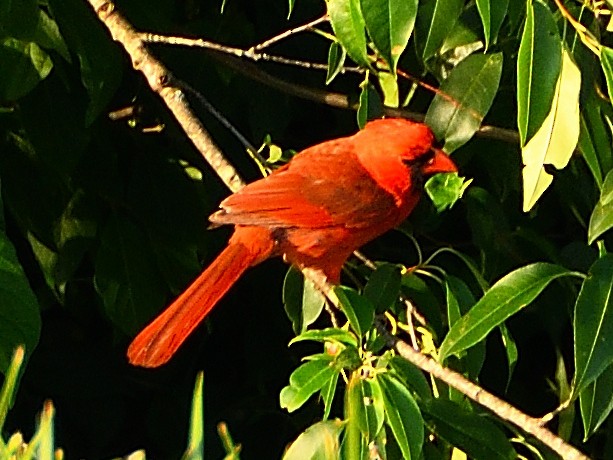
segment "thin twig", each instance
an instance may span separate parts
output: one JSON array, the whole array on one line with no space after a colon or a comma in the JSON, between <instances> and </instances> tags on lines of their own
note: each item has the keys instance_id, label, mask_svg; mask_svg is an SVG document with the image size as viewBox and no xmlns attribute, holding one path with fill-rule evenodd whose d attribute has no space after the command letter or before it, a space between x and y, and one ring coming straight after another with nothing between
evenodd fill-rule
<instances>
[{"instance_id":1,"label":"thin twig","mask_svg":"<svg viewBox=\"0 0 613 460\"><path fill-rule=\"evenodd\" d=\"M109 30L114 40L122 44L131 59L133 67L143 73L151 89L161 97L180 125L197 149L230 190L236 191L245 185L235 168L227 161L202 124L190 108L179 83L165 67L154 57L148 52L136 30L132 26L115 8L114 4L106 0L88 0L99 18Z\"/></svg>"},{"instance_id":2,"label":"thin twig","mask_svg":"<svg viewBox=\"0 0 613 460\"><path fill-rule=\"evenodd\" d=\"M292 35L305 31L309 31L321 23L328 21L328 16L326 14L310 22L294 28L290 29L255 46L251 48L253 51L258 52Z\"/></svg>"},{"instance_id":3,"label":"thin twig","mask_svg":"<svg viewBox=\"0 0 613 460\"><path fill-rule=\"evenodd\" d=\"M381 322L377 326L381 334L388 340L388 345L396 350L399 355L419 368L457 390L482 406L490 410L503 420L511 423L534 437L554 451L565 460L590 460L587 456L543 426L541 419L529 416L510 404L475 384L460 374L450 369L444 367L434 360L415 350L408 344L391 335Z\"/></svg>"}]
</instances>

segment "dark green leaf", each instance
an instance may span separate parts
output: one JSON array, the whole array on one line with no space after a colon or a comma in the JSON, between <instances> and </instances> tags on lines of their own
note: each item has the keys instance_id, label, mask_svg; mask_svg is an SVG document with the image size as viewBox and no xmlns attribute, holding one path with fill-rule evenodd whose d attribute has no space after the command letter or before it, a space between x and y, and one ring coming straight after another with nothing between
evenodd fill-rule
<instances>
[{"instance_id":1,"label":"dark green leaf","mask_svg":"<svg viewBox=\"0 0 613 460\"><path fill-rule=\"evenodd\" d=\"M483 28L485 39L486 50L492 42L496 44L498 32L506 14L509 0L477 0L476 2L478 10L482 20Z\"/></svg>"},{"instance_id":2,"label":"dark green leaf","mask_svg":"<svg viewBox=\"0 0 613 460\"><path fill-rule=\"evenodd\" d=\"M602 187L600 199L594 208L590 219L588 231L588 242L591 244L604 233L613 227L613 170L607 174Z\"/></svg>"},{"instance_id":3,"label":"dark green leaf","mask_svg":"<svg viewBox=\"0 0 613 460\"><path fill-rule=\"evenodd\" d=\"M396 355L390 359L389 364L397 379L406 387L411 389L420 399L425 400L432 397L432 391L422 371L406 360Z\"/></svg>"},{"instance_id":4,"label":"dark green leaf","mask_svg":"<svg viewBox=\"0 0 613 460\"><path fill-rule=\"evenodd\" d=\"M295 337L290 341L290 345L294 343L307 340L323 342L326 341L335 341L356 347L358 344L358 340L354 334L346 330L335 328L328 328L321 330L308 330Z\"/></svg>"},{"instance_id":5,"label":"dark green leaf","mask_svg":"<svg viewBox=\"0 0 613 460\"><path fill-rule=\"evenodd\" d=\"M338 379L340 374L338 373L334 373L325 385L321 389L321 398L324 404L324 412L321 420L327 420L330 414L334 397L336 391Z\"/></svg>"},{"instance_id":6,"label":"dark green leaf","mask_svg":"<svg viewBox=\"0 0 613 460\"><path fill-rule=\"evenodd\" d=\"M517 74L518 126L522 145L526 144L538 130L549 113L561 67L562 57L561 41L554 18L547 6L539 2L533 2L528 7L526 21L520 44L517 66Z\"/></svg>"},{"instance_id":7,"label":"dark green leaf","mask_svg":"<svg viewBox=\"0 0 613 460\"><path fill-rule=\"evenodd\" d=\"M371 84L367 80L361 84L361 92L359 98L359 105L357 113L358 126L362 129L368 121L379 118L383 115L383 105L379 95Z\"/></svg>"},{"instance_id":8,"label":"dark green leaf","mask_svg":"<svg viewBox=\"0 0 613 460\"><path fill-rule=\"evenodd\" d=\"M351 390L356 392L357 403L356 406L358 425L361 432L367 443L369 443L375 439L383 426L384 420L384 411L383 398L381 388L377 380L364 379L358 378L356 383ZM358 374L355 371L354 375Z\"/></svg>"},{"instance_id":9,"label":"dark green leaf","mask_svg":"<svg viewBox=\"0 0 613 460\"><path fill-rule=\"evenodd\" d=\"M0 41L0 73L2 77L0 80L0 101L9 102L15 101L30 92L39 82L47 77L54 66L49 56L36 43L22 41L12 38L6 38Z\"/></svg>"},{"instance_id":10,"label":"dark green leaf","mask_svg":"<svg viewBox=\"0 0 613 460\"><path fill-rule=\"evenodd\" d=\"M608 254L596 261L591 268L587 277L584 281L575 306L574 328L575 350L575 368L574 395L581 393L584 388L593 381L608 367L613 363L613 346L610 339L613 335L613 254Z\"/></svg>"},{"instance_id":11,"label":"dark green leaf","mask_svg":"<svg viewBox=\"0 0 613 460\"><path fill-rule=\"evenodd\" d=\"M370 67L370 63L367 55L366 38L364 19L361 12L359 0L329 0L327 3L328 12L333 30L339 42L345 49L350 57L358 64L365 67Z\"/></svg>"},{"instance_id":12,"label":"dark green leaf","mask_svg":"<svg viewBox=\"0 0 613 460\"><path fill-rule=\"evenodd\" d=\"M338 460L339 438L343 428L342 422L338 420L318 422L306 429L289 447L283 456L283 460Z\"/></svg>"},{"instance_id":13,"label":"dark green leaf","mask_svg":"<svg viewBox=\"0 0 613 460\"><path fill-rule=\"evenodd\" d=\"M364 296L370 300L375 307L377 313L379 314L384 312L392 306L398 298L401 284L401 276L399 267L392 264L385 263L378 266L376 270L371 274L363 292Z\"/></svg>"},{"instance_id":14,"label":"dark green leaf","mask_svg":"<svg viewBox=\"0 0 613 460\"><path fill-rule=\"evenodd\" d=\"M446 357L469 348L483 339L494 328L533 301L550 282L560 277L573 274L564 268L557 265L546 263L535 263L520 268L508 274L497 282L480 300L470 311L454 324L441 345L440 354L442 360Z\"/></svg>"},{"instance_id":15,"label":"dark green leaf","mask_svg":"<svg viewBox=\"0 0 613 460\"><path fill-rule=\"evenodd\" d=\"M283 288L283 301L288 318L292 321L293 330L297 334L304 332L308 326L314 322L319 316L323 308L325 302L325 298L322 293L318 290L310 280L305 280L304 276L295 267L290 267L285 278Z\"/></svg>"},{"instance_id":16,"label":"dark green leaf","mask_svg":"<svg viewBox=\"0 0 613 460\"><path fill-rule=\"evenodd\" d=\"M97 292L101 296L106 314L116 325L128 335L133 334L165 304L166 291L164 283L158 270L145 234L142 230L126 220L113 216L102 231L100 247L96 256L94 281Z\"/></svg>"},{"instance_id":17,"label":"dark green leaf","mask_svg":"<svg viewBox=\"0 0 613 460\"><path fill-rule=\"evenodd\" d=\"M596 378L593 382L586 386L579 396L584 432L584 438L586 439L596 432L609 415L613 407L613 399L611 396L613 393L613 365L609 365L600 376Z\"/></svg>"},{"instance_id":18,"label":"dark green leaf","mask_svg":"<svg viewBox=\"0 0 613 460\"><path fill-rule=\"evenodd\" d=\"M425 121L433 130L437 138L445 140L444 150L450 153L468 141L479 128L483 119L489 110L497 92L502 71L503 59L502 52L491 54L477 54L469 56L458 64L451 72L440 88L440 93L437 93L428 110Z\"/></svg>"},{"instance_id":19,"label":"dark green leaf","mask_svg":"<svg viewBox=\"0 0 613 460\"><path fill-rule=\"evenodd\" d=\"M329 85L342 69L345 61L346 53L345 49L337 42L333 41L330 45L328 56L328 67L327 72L326 79L325 83Z\"/></svg>"},{"instance_id":20,"label":"dark green leaf","mask_svg":"<svg viewBox=\"0 0 613 460\"><path fill-rule=\"evenodd\" d=\"M23 345L28 356L32 354L39 340L41 329L41 321L38 302L30 287L28 280L17 258L14 247L4 231L4 222L2 221L0 232L0 372L4 373L8 370L14 350L18 345Z\"/></svg>"},{"instance_id":21,"label":"dark green leaf","mask_svg":"<svg viewBox=\"0 0 613 460\"><path fill-rule=\"evenodd\" d=\"M298 367L290 376L289 386L284 387L280 394L280 403L281 407L287 409L289 413L294 411L301 407L313 394L325 386L336 372L329 359L317 359L307 362Z\"/></svg>"},{"instance_id":22,"label":"dark green leaf","mask_svg":"<svg viewBox=\"0 0 613 460\"><path fill-rule=\"evenodd\" d=\"M394 377L386 374L379 374L377 378L381 386L383 394L386 422L389 426L399 446L405 460L419 459L424 440L424 431L423 420L419 408L407 388Z\"/></svg>"},{"instance_id":23,"label":"dark green leaf","mask_svg":"<svg viewBox=\"0 0 613 460\"><path fill-rule=\"evenodd\" d=\"M416 24L416 45L421 57L424 62L439 52L439 49L448 33L452 30L461 13L464 6L464 0L429 0L431 1L420 2Z\"/></svg>"},{"instance_id":24,"label":"dark green leaf","mask_svg":"<svg viewBox=\"0 0 613 460\"><path fill-rule=\"evenodd\" d=\"M465 452L469 458L477 460L511 460L518 457L509 441L501 430L493 423L485 417L466 411L459 405L454 402L431 398L420 405L428 425L436 435Z\"/></svg>"},{"instance_id":25,"label":"dark green leaf","mask_svg":"<svg viewBox=\"0 0 613 460\"><path fill-rule=\"evenodd\" d=\"M342 286L336 286L334 290L340 302L341 309L347 318L353 330L361 337L369 330L373 323L375 307L367 297L361 295L356 291L350 288Z\"/></svg>"},{"instance_id":26,"label":"dark green leaf","mask_svg":"<svg viewBox=\"0 0 613 460\"><path fill-rule=\"evenodd\" d=\"M361 6L366 28L373 42L374 46L386 62L392 74L396 73L397 62L407 44L413 29L417 12L418 0L361 0Z\"/></svg>"}]
</instances>

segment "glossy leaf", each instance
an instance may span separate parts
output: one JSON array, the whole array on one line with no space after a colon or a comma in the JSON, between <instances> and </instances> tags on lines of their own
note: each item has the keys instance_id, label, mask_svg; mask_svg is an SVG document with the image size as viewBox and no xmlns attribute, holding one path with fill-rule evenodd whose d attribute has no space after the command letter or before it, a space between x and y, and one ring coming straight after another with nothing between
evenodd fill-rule
<instances>
[{"instance_id":1,"label":"glossy leaf","mask_svg":"<svg viewBox=\"0 0 613 460\"><path fill-rule=\"evenodd\" d=\"M603 72L605 76L606 81L609 95L610 95L610 101L613 94L613 49L603 45L600 49L600 61Z\"/></svg>"},{"instance_id":2,"label":"glossy leaf","mask_svg":"<svg viewBox=\"0 0 613 460\"><path fill-rule=\"evenodd\" d=\"M327 341L336 341L345 344L350 345L354 347L358 345L358 340L354 334L346 330L335 328L327 328L320 330L307 330L291 340L290 345L297 342L310 340L322 342Z\"/></svg>"},{"instance_id":3,"label":"glossy leaf","mask_svg":"<svg viewBox=\"0 0 613 460\"><path fill-rule=\"evenodd\" d=\"M560 71L562 59L561 41L554 18L547 6L539 2L530 3L527 8L526 19L519 49L517 68L518 126L522 145L532 138L540 128L550 111Z\"/></svg>"},{"instance_id":4,"label":"glossy leaf","mask_svg":"<svg viewBox=\"0 0 613 460\"><path fill-rule=\"evenodd\" d=\"M358 64L365 67L370 67L370 62L367 53L365 25L360 6L360 0L329 0L327 3L327 8L333 30L338 40L351 58Z\"/></svg>"},{"instance_id":5,"label":"glossy leaf","mask_svg":"<svg viewBox=\"0 0 613 460\"><path fill-rule=\"evenodd\" d=\"M344 405L345 431L342 448L342 458L359 459L363 459L366 451L366 440L362 435L360 417L364 415L362 411L363 403L358 386L360 385L361 379L358 372L353 372L346 386L345 391Z\"/></svg>"},{"instance_id":6,"label":"glossy leaf","mask_svg":"<svg viewBox=\"0 0 613 460\"><path fill-rule=\"evenodd\" d=\"M553 176L545 171L545 165L549 164L559 169L566 167L574 151L578 141L580 128L579 109L579 93L581 86L581 73L566 50L564 50L561 71L555 90L550 111L538 130L522 149L522 156L524 165L523 174L524 196L523 207L524 211L529 211L553 181Z\"/></svg>"},{"instance_id":7,"label":"glossy leaf","mask_svg":"<svg viewBox=\"0 0 613 460\"><path fill-rule=\"evenodd\" d=\"M482 21L486 50L491 43L495 43L497 38L498 32L506 14L508 6L509 0L477 0L476 4Z\"/></svg>"},{"instance_id":8,"label":"glossy leaf","mask_svg":"<svg viewBox=\"0 0 613 460\"><path fill-rule=\"evenodd\" d=\"M383 104L377 92L372 85L366 80L360 85L361 90L359 98L359 104L357 112L357 116L358 126L362 129L369 120L380 118L383 114Z\"/></svg>"},{"instance_id":9,"label":"glossy leaf","mask_svg":"<svg viewBox=\"0 0 613 460\"><path fill-rule=\"evenodd\" d=\"M396 301L399 295L401 284L401 276L399 267L390 263L385 263L378 266L376 270L371 274L365 287L364 288L363 295L370 300L375 307L376 313L382 313L389 309Z\"/></svg>"},{"instance_id":10,"label":"glossy leaf","mask_svg":"<svg viewBox=\"0 0 613 460\"><path fill-rule=\"evenodd\" d=\"M574 328L575 364L574 395L579 394L586 386L592 382L608 367L613 363L613 345L610 339L613 335L613 254L608 254L596 261L591 268L587 277L584 281L575 306Z\"/></svg>"},{"instance_id":11,"label":"glossy leaf","mask_svg":"<svg viewBox=\"0 0 613 460\"><path fill-rule=\"evenodd\" d=\"M353 389L357 393L356 397L360 403L356 406L358 425L362 434L368 443L374 440L383 426L384 420L384 407L381 387L376 379L365 379L359 378Z\"/></svg>"},{"instance_id":12,"label":"glossy leaf","mask_svg":"<svg viewBox=\"0 0 613 460\"><path fill-rule=\"evenodd\" d=\"M415 392L416 395L423 400L428 399L432 397L432 391L422 371L406 360L396 355L391 358L389 362L389 365L395 376L404 386Z\"/></svg>"},{"instance_id":13,"label":"glossy leaf","mask_svg":"<svg viewBox=\"0 0 613 460\"><path fill-rule=\"evenodd\" d=\"M446 36L452 29L454 25L460 16L464 4L464 0L432 0L424 2L420 2L416 24L416 46L421 57L424 62L439 52L439 50Z\"/></svg>"},{"instance_id":14,"label":"glossy leaf","mask_svg":"<svg viewBox=\"0 0 613 460\"><path fill-rule=\"evenodd\" d=\"M600 198L593 210L589 223L588 234L588 241L590 245L599 237L613 227L613 171L610 171L606 177L601 190Z\"/></svg>"},{"instance_id":15,"label":"glossy leaf","mask_svg":"<svg viewBox=\"0 0 613 460\"><path fill-rule=\"evenodd\" d=\"M324 405L324 412L322 418L324 421L328 419L331 411L333 401L337 386L338 379L340 374L335 372L321 389L321 398Z\"/></svg>"},{"instance_id":16,"label":"glossy leaf","mask_svg":"<svg viewBox=\"0 0 613 460\"><path fill-rule=\"evenodd\" d=\"M283 456L283 460L303 460L307 459L318 460L338 460L338 456L340 435L343 429L342 421L337 420L332 421L324 421L318 422L306 429L289 447Z\"/></svg>"},{"instance_id":17,"label":"glossy leaf","mask_svg":"<svg viewBox=\"0 0 613 460\"><path fill-rule=\"evenodd\" d=\"M482 121L489 110L498 89L502 70L503 58L502 53L476 55L469 56L457 65L440 87L440 93L436 94L427 112L425 121L433 130L438 139L445 139L444 150L449 153L453 151L468 141L479 128Z\"/></svg>"},{"instance_id":18,"label":"glossy leaf","mask_svg":"<svg viewBox=\"0 0 613 460\"><path fill-rule=\"evenodd\" d=\"M453 354L457 354L479 342L487 336L491 330L522 309L535 299L550 282L560 277L572 274L573 273L560 266L548 263L535 263L520 268L508 274L492 286L470 311L454 324L440 346L440 360Z\"/></svg>"},{"instance_id":19,"label":"glossy leaf","mask_svg":"<svg viewBox=\"0 0 613 460\"><path fill-rule=\"evenodd\" d=\"M589 168L599 188L601 188L603 184L603 175L598 156L595 143L589 130L586 119L584 114L580 114L580 132L577 147Z\"/></svg>"},{"instance_id":20,"label":"glossy leaf","mask_svg":"<svg viewBox=\"0 0 613 460\"><path fill-rule=\"evenodd\" d=\"M307 362L298 367L290 376L289 385L282 389L280 395L280 405L289 412L293 412L299 408L316 392L326 385L336 372L329 359L316 359Z\"/></svg>"},{"instance_id":21,"label":"glossy leaf","mask_svg":"<svg viewBox=\"0 0 613 460\"><path fill-rule=\"evenodd\" d=\"M424 424L421 413L415 401L407 388L403 385L395 378L386 374L380 374L377 377L383 391L383 396L386 422L389 426L392 432L405 460L419 459L424 441Z\"/></svg>"},{"instance_id":22,"label":"glossy leaf","mask_svg":"<svg viewBox=\"0 0 613 460\"><path fill-rule=\"evenodd\" d=\"M361 6L366 28L374 46L387 64L392 74L395 74L398 60L405 48L412 33L417 13L418 0L360 0Z\"/></svg>"},{"instance_id":23,"label":"glossy leaf","mask_svg":"<svg viewBox=\"0 0 613 460\"><path fill-rule=\"evenodd\" d=\"M346 55L346 51L338 42L334 41L330 45L328 56L328 65L326 79L325 83L329 85L342 69L345 61Z\"/></svg>"},{"instance_id":24,"label":"glossy leaf","mask_svg":"<svg viewBox=\"0 0 613 460\"><path fill-rule=\"evenodd\" d=\"M421 404L423 414L429 426L436 435L466 453L469 458L477 460L511 460L517 458L517 454L503 432L495 424L485 417L465 410L459 404L449 401L432 398Z\"/></svg>"},{"instance_id":25,"label":"glossy leaf","mask_svg":"<svg viewBox=\"0 0 613 460\"><path fill-rule=\"evenodd\" d=\"M384 97L383 104L388 107L392 107L397 108L399 105L399 92L398 83L395 75L385 71L381 71L377 73L377 77Z\"/></svg>"},{"instance_id":26,"label":"glossy leaf","mask_svg":"<svg viewBox=\"0 0 613 460\"><path fill-rule=\"evenodd\" d=\"M607 418L613 408L613 365L609 365L604 372L585 388L581 393L579 397L585 440L597 430Z\"/></svg>"},{"instance_id":27,"label":"glossy leaf","mask_svg":"<svg viewBox=\"0 0 613 460\"><path fill-rule=\"evenodd\" d=\"M35 43L22 41L12 38L5 38L0 41L0 73L2 77L0 80L0 101L15 101L28 93L41 81L47 77L53 68L53 64L48 54L44 51Z\"/></svg>"},{"instance_id":28,"label":"glossy leaf","mask_svg":"<svg viewBox=\"0 0 613 460\"><path fill-rule=\"evenodd\" d=\"M286 313L292 323L293 329L296 334L300 334L319 317L323 309L325 301L325 297L314 285L312 281L306 280L300 271L291 266L286 275L283 286L283 301Z\"/></svg>"},{"instance_id":29,"label":"glossy leaf","mask_svg":"<svg viewBox=\"0 0 613 460\"><path fill-rule=\"evenodd\" d=\"M341 309L347 318L353 329L359 336L363 336L370 328L373 324L375 307L367 297L361 295L356 291L350 288L342 286L336 286L334 291L340 302Z\"/></svg>"}]
</instances>

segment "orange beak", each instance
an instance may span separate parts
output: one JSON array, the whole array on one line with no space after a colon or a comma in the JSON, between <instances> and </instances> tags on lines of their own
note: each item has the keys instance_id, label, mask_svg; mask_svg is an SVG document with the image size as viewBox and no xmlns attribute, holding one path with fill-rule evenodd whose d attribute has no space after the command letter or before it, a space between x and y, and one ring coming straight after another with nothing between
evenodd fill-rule
<instances>
[{"instance_id":1,"label":"orange beak","mask_svg":"<svg viewBox=\"0 0 613 460\"><path fill-rule=\"evenodd\" d=\"M433 149L435 153L434 157L430 161L424 165L422 170L424 174L428 176L433 175L438 173L453 172L457 172L458 170L456 165L446 153L439 149Z\"/></svg>"}]
</instances>

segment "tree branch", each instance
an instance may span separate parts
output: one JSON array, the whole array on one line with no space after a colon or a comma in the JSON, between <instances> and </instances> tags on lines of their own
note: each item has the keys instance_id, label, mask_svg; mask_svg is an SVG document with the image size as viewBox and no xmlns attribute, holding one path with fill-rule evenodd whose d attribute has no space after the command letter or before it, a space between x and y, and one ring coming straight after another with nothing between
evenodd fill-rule
<instances>
[{"instance_id":1,"label":"tree branch","mask_svg":"<svg viewBox=\"0 0 613 460\"><path fill-rule=\"evenodd\" d=\"M494 413L502 419L515 425L540 441L566 460L590 460L587 456L543 426L543 420L529 416L510 404L475 384L460 374L448 368L443 367L439 363L414 349L409 345L389 333L382 323L378 323L378 329L386 339L389 346L395 349L399 355L419 368L445 383Z\"/></svg>"}]
</instances>

